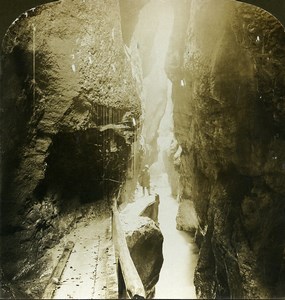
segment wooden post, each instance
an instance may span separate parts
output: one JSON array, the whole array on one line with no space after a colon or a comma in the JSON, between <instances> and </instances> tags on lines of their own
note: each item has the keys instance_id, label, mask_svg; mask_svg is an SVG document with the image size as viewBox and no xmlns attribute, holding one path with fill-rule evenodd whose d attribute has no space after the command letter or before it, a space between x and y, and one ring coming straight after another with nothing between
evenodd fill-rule
<instances>
[{"instance_id":1,"label":"wooden post","mask_svg":"<svg viewBox=\"0 0 285 300\"><path fill-rule=\"evenodd\" d=\"M119 217L119 214L116 207L113 207L113 237L120 264L121 269L123 276L128 296L133 299L145 299L145 292L143 284L135 266L130 254L127 244L124 231L123 231Z\"/></svg>"}]
</instances>

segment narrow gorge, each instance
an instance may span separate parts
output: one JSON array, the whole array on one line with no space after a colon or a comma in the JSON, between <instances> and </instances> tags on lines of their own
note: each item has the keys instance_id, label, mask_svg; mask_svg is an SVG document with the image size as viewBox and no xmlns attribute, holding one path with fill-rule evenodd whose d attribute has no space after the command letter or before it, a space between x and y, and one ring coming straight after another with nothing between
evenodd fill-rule
<instances>
[{"instance_id":1,"label":"narrow gorge","mask_svg":"<svg viewBox=\"0 0 285 300\"><path fill-rule=\"evenodd\" d=\"M130 255L143 285L146 298L254 299L285 297L285 71L285 28L273 15L259 7L233 0L61 0L41 5L24 12L11 24L3 40L1 58L1 294L5 298L44 298L51 279L56 289L52 298L123 298L130 295L124 272L118 264L118 255L114 240L114 207L118 210ZM56 265L60 259L59 251L66 241L70 248L69 272L55 278ZM144 165L150 166L151 182L151 196L143 196L137 179ZM83 268L73 292L65 283L76 278L74 271L81 268L88 251L96 254L94 260ZM87 295L88 286L94 284Z\"/></svg>"}]
</instances>

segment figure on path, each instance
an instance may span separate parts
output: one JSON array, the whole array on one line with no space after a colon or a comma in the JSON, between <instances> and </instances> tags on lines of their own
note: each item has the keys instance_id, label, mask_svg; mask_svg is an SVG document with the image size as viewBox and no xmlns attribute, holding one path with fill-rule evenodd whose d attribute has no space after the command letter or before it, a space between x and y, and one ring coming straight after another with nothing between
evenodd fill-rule
<instances>
[{"instance_id":1,"label":"figure on path","mask_svg":"<svg viewBox=\"0 0 285 300\"><path fill-rule=\"evenodd\" d=\"M145 166L142 170L139 176L139 183L142 187L143 195L145 195L145 189L147 189L148 193L148 195L151 195L150 190L150 176L149 167L150 166L146 165Z\"/></svg>"}]
</instances>

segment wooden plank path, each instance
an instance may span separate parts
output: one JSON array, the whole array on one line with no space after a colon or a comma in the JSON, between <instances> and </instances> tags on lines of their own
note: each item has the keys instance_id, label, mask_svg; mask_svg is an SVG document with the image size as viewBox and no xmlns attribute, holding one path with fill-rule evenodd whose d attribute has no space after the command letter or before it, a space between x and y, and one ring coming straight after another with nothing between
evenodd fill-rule
<instances>
[{"instance_id":1,"label":"wooden plank path","mask_svg":"<svg viewBox=\"0 0 285 300\"><path fill-rule=\"evenodd\" d=\"M70 241L66 245L61 256L59 261L54 270L52 274L48 284L45 289L44 293L42 297L44 299L50 299L52 298L57 285L59 282L59 278L61 278L61 277L71 253L74 246L74 243Z\"/></svg>"},{"instance_id":2,"label":"wooden plank path","mask_svg":"<svg viewBox=\"0 0 285 300\"><path fill-rule=\"evenodd\" d=\"M75 244L68 256L64 254L65 260L60 260L52 275L49 283L42 298L45 299L118 299L118 287L115 254L112 238L111 216L101 220L95 219L88 222L75 229L69 234L65 236L66 244L70 246ZM59 271L55 271L59 268Z\"/></svg>"},{"instance_id":3,"label":"wooden plank path","mask_svg":"<svg viewBox=\"0 0 285 300\"><path fill-rule=\"evenodd\" d=\"M121 215L115 205L107 212L99 206L98 211L92 210L83 218L71 232L63 237L58 246L53 252L53 257L58 250L57 258L54 258L53 269L50 274L50 278L43 293L42 299L117 299L120 297L136 298L145 299L145 291L140 277L132 260L126 241L124 232L121 226L121 219L124 220L126 211L130 213L131 209L133 217L138 217L137 213L141 212L152 203L154 203L154 195L152 196L142 197L141 201L134 206L132 205L124 210Z\"/></svg>"}]
</instances>

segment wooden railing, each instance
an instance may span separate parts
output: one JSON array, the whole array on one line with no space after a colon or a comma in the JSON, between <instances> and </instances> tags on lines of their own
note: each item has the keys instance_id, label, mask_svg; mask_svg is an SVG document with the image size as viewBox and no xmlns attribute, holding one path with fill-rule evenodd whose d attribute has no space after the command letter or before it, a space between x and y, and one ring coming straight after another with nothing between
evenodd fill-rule
<instances>
[{"instance_id":1,"label":"wooden railing","mask_svg":"<svg viewBox=\"0 0 285 300\"><path fill-rule=\"evenodd\" d=\"M129 248L128 248L124 231L123 231L118 211L116 206L113 206L113 239L115 247L116 255L118 257L118 261L124 282L127 294L128 297L132 299L146 299L145 290L143 284L135 266L130 254Z\"/></svg>"}]
</instances>

